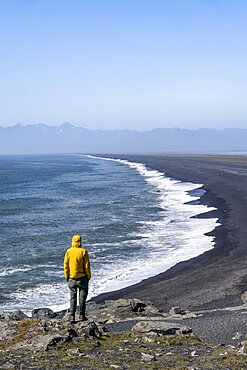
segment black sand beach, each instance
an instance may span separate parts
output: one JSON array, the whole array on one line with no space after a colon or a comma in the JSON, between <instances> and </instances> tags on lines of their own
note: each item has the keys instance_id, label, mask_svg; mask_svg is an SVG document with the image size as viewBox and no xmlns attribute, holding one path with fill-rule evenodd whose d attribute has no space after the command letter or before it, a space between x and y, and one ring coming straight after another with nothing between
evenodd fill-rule
<instances>
[{"instance_id":1,"label":"black sand beach","mask_svg":"<svg viewBox=\"0 0 247 370\"><path fill-rule=\"evenodd\" d=\"M247 156L199 155L120 155L110 157L120 158L143 163L149 167L163 172L168 176L174 179L204 184L202 188L207 191L200 200L204 204L218 208L206 214L199 215L198 217L211 217L218 218L220 225L211 233L215 238L215 248L197 257L180 263L165 272L134 285L118 291L106 293L93 299L97 302L101 302L107 299L116 299L126 297L150 301L165 311L174 306L180 306L186 309L197 311L211 309L216 309L244 304L241 296L247 289L247 173Z\"/></svg>"}]
</instances>

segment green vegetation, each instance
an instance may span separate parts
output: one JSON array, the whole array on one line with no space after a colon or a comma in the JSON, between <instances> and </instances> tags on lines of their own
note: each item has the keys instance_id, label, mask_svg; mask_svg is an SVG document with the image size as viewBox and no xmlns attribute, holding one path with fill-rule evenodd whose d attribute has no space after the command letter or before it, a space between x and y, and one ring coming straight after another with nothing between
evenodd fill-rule
<instances>
[{"instance_id":1,"label":"green vegetation","mask_svg":"<svg viewBox=\"0 0 247 370\"><path fill-rule=\"evenodd\" d=\"M162 369L166 370L171 369L186 370L190 369L211 370L224 370L228 369L235 370L247 369L247 357L245 353L237 353L238 349L232 346L210 346L203 343L193 335L169 335L169 336L138 333L132 331L117 333L105 333L99 338L95 338L87 336L75 337L72 340L57 346L47 351L41 351L22 349L11 349L12 346L22 341L26 341L34 335L45 332L44 322L40 320L28 320L18 321L15 326L16 332L15 337L2 343L0 353L0 362L2 370L8 369L39 370L49 369L74 370L90 369L94 370L99 369L130 369L141 370ZM151 356L148 359L144 360L143 354Z\"/></svg>"}]
</instances>

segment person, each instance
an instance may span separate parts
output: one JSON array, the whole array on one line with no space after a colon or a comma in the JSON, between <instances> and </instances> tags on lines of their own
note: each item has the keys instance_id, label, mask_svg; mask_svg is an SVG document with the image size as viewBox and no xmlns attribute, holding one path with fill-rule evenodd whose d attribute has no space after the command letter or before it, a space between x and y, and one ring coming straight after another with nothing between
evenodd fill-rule
<instances>
[{"instance_id":1,"label":"person","mask_svg":"<svg viewBox=\"0 0 247 370\"><path fill-rule=\"evenodd\" d=\"M88 253L86 249L82 248L82 243L80 235L74 235L72 238L72 244L71 248L67 249L64 258L64 275L69 287L70 293L70 321L75 323L75 316L77 304L77 293L79 289L79 319L84 321L87 320L86 313L86 300L88 293L88 284L91 277L90 265L90 261Z\"/></svg>"}]
</instances>

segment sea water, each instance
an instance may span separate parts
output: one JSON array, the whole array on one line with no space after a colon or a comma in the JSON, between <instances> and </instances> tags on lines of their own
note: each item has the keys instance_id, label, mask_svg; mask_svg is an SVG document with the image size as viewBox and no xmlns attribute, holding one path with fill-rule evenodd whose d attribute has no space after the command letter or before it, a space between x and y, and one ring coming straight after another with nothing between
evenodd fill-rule
<instances>
[{"instance_id":1,"label":"sea water","mask_svg":"<svg viewBox=\"0 0 247 370\"><path fill-rule=\"evenodd\" d=\"M71 245L72 234L81 234L84 247L88 249L91 261L92 275L89 298L104 292L120 289L166 270L180 261L196 256L214 247L213 237L204 235L217 227L217 219L191 217L213 209L200 204L199 200L203 192L200 184L184 183L169 178L163 173L147 168L144 164L82 155L35 155L31 156L0 156L0 293L0 311L20 309L28 313L35 307L49 307L56 311L69 307L69 295L68 288L63 276L63 260L66 249Z\"/></svg>"}]
</instances>

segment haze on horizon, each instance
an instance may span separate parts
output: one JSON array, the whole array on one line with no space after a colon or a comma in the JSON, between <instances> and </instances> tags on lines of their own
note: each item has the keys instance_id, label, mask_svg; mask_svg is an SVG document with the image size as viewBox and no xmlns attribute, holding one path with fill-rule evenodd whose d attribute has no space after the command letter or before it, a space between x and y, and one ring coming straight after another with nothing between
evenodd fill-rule
<instances>
[{"instance_id":1,"label":"haze on horizon","mask_svg":"<svg viewBox=\"0 0 247 370\"><path fill-rule=\"evenodd\" d=\"M194 129L204 127L221 129L230 127L247 128L247 68L247 2L243 0L152 0L126 0L121 2L114 0L71 0L10 0L0 2L0 42L1 48L0 91L0 126L10 126L20 123L25 125L42 122L51 125L58 125L66 121L90 129L126 129L147 130L158 127L174 127Z\"/></svg>"}]
</instances>

